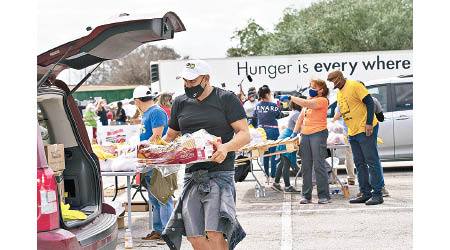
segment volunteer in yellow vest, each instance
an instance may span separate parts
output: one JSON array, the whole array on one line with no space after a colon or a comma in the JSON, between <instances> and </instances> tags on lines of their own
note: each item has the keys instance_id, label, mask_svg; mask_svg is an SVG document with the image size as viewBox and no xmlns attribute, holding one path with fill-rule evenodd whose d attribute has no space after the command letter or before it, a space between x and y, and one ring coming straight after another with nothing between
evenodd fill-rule
<instances>
[{"instance_id":1,"label":"volunteer in yellow vest","mask_svg":"<svg viewBox=\"0 0 450 250\"><path fill-rule=\"evenodd\" d=\"M383 173L377 147L378 121L374 113L374 103L368 90L359 82L345 79L341 71L335 70L328 74L327 80L334 83L334 89L338 88L337 101L342 116L348 128L349 141L353 153L353 157L357 172L358 180L361 196L350 200L350 203L364 203L367 205L376 205L384 203L381 190L384 182Z\"/></svg>"}]
</instances>

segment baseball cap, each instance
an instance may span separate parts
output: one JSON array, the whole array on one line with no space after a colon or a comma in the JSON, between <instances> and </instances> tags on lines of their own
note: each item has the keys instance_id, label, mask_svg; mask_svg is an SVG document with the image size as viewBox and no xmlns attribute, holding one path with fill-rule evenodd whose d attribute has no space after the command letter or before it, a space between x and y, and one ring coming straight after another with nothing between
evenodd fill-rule
<instances>
[{"instance_id":1,"label":"baseball cap","mask_svg":"<svg viewBox=\"0 0 450 250\"><path fill-rule=\"evenodd\" d=\"M211 74L210 73L210 67L205 61L201 60L189 60L185 65L185 66L182 71L176 78L177 79L183 78L188 80L192 80L196 78L201 75Z\"/></svg>"},{"instance_id":2,"label":"baseball cap","mask_svg":"<svg viewBox=\"0 0 450 250\"><path fill-rule=\"evenodd\" d=\"M137 87L136 87L133 92L133 99L145 97L153 97L150 90L147 86L141 85Z\"/></svg>"}]
</instances>

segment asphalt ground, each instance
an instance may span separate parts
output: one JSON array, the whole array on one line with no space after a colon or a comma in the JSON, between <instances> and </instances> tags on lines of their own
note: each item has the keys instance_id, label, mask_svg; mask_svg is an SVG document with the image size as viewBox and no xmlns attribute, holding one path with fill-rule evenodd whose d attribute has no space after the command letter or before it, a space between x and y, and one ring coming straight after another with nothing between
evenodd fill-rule
<instances>
[{"instance_id":1,"label":"asphalt ground","mask_svg":"<svg viewBox=\"0 0 450 250\"><path fill-rule=\"evenodd\" d=\"M412 166L408 167L411 163L383 163L385 183L390 195L384 198L384 204L375 206L367 206L363 204L350 204L343 194L332 195L332 203L324 205L317 204L317 192L313 189L313 204L299 205L301 194L286 194L274 191L266 184L266 197L255 198L255 182L250 173L245 182L236 183L237 199L236 206L238 219L248 236L234 249L250 250L255 249L280 249L284 250L297 249L323 250L328 249L359 249L369 250L392 249L412 249L413 245L413 173ZM146 241L139 239L149 233L148 212L132 212L132 226L134 249L170 249L165 245L158 245L152 241ZM125 229L119 229L119 238L117 249L124 249L124 241ZM183 169L178 173L179 188L175 194L177 198L182 188ZM354 197L358 191L357 183L349 188L350 197ZM103 177L104 187L114 183L114 177ZM187 239L183 238L182 249L193 249ZM115 198L119 202L126 202L126 192ZM255 171L256 176L260 181L265 179L262 171ZM345 171L339 170L338 177L342 180L346 180ZM126 184L126 177L119 177L119 184ZM301 190L301 178L298 179L297 188ZM330 189L339 189L337 185L331 184ZM134 200L142 200L141 196L137 194ZM110 201L112 197L105 197L105 201ZM125 217L125 228L127 228L127 217ZM294 177L291 177L291 183L294 184Z\"/></svg>"}]
</instances>

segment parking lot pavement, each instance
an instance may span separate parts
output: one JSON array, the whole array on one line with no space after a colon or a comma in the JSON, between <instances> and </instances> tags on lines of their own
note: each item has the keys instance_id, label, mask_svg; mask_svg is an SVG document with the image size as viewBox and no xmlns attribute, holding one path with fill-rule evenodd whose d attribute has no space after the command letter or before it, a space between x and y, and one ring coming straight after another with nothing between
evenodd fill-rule
<instances>
[{"instance_id":1,"label":"parking lot pavement","mask_svg":"<svg viewBox=\"0 0 450 250\"><path fill-rule=\"evenodd\" d=\"M254 188L255 184L250 173L245 182L237 183L237 212L239 221L247 233L247 237L235 248L239 250L264 249L321 249L412 249L413 221L413 172L410 168L406 170L384 170L385 182L391 196L384 198L384 204L376 206L367 206L363 204L349 204L348 199L340 195L332 195L332 203L324 205L317 204L316 190L313 191L313 204L299 205L300 194L286 194L273 191L270 187L266 187L266 198L255 198ZM167 246L157 245L153 242L139 240L148 233L148 212L134 212L132 216L134 249L168 249ZM124 249L124 229L120 229L118 249ZM358 192L358 185L350 186L350 198ZM188 241L183 237L182 249L192 249ZM257 171L256 175L260 180L264 180L262 171ZM126 194L121 194L117 200L126 201ZM178 178L180 182L180 187L176 195L181 191L182 171ZM111 177L104 177L104 183L114 182L106 179ZM339 174L340 179L345 179L345 174ZM337 189L336 185L330 185L330 189ZM299 181L297 189L301 189L301 181ZM125 227L127 227L127 218L125 218ZM142 199L138 194L135 199ZM118 182L124 183L125 179ZM293 176L290 180L293 184Z\"/></svg>"}]
</instances>

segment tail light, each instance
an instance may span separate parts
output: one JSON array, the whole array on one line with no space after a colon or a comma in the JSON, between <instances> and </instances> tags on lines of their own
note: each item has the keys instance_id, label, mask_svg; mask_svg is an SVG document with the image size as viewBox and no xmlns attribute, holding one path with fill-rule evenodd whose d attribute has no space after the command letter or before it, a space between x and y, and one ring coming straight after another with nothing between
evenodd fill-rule
<instances>
[{"instance_id":1,"label":"tail light","mask_svg":"<svg viewBox=\"0 0 450 250\"><path fill-rule=\"evenodd\" d=\"M53 172L50 168L38 168L37 171L37 231L46 231L54 229L59 227L59 216L58 195L56 182L54 177Z\"/></svg>"}]
</instances>

